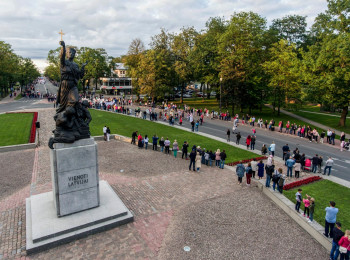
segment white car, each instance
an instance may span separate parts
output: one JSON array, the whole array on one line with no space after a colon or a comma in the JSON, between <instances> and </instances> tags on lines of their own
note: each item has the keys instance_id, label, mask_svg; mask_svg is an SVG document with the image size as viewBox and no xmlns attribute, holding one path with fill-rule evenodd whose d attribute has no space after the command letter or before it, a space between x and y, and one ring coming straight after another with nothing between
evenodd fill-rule
<instances>
[{"instance_id":1,"label":"white car","mask_svg":"<svg viewBox=\"0 0 350 260\"><path fill-rule=\"evenodd\" d=\"M185 93L187 94L183 94L183 98L191 98L193 96L190 94Z\"/></svg>"},{"instance_id":2,"label":"white car","mask_svg":"<svg viewBox=\"0 0 350 260\"><path fill-rule=\"evenodd\" d=\"M211 91L210 95L212 96L216 96L216 92L215 91Z\"/></svg>"}]
</instances>

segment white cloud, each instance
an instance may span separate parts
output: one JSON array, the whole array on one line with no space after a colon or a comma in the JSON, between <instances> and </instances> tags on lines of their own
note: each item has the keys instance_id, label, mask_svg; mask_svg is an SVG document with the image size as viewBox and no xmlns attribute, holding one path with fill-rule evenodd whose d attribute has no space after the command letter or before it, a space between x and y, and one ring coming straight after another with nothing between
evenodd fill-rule
<instances>
[{"instance_id":1,"label":"white cloud","mask_svg":"<svg viewBox=\"0 0 350 260\"><path fill-rule=\"evenodd\" d=\"M198 30L203 29L207 20L211 17L221 16L228 20L234 12L247 11L253 11L266 18L269 25L273 19L292 14L306 15L309 27L317 15L325 10L327 4L326 0L220 0L207 0L203 1L193 0L155 0L151 1L147 0L141 1L137 0L123 1L101 0L37 0L33 1L23 0L0 0L0 29L1 33L0 40L10 43L17 54L34 59L38 65L43 66L49 50L57 48L60 37L58 33L61 29L65 32L64 39L69 45L105 48L110 56L118 56L126 53L131 40L135 38L141 38L147 46L151 37L159 32L161 27L171 32L178 32L181 27L193 26Z\"/></svg>"}]
</instances>

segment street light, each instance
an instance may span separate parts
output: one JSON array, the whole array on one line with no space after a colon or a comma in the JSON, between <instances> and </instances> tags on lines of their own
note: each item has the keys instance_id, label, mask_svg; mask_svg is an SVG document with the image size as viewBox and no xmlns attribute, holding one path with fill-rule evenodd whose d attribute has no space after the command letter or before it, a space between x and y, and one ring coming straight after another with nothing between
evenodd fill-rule
<instances>
[{"instance_id":1,"label":"street light","mask_svg":"<svg viewBox=\"0 0 350 260\"><path fill-rule=\"evenodd\" d=\"M221 114L221 110L222 102L221 104L222 98L222 82L223 78L221 76L220 78L220 105L219 103L220 112Z\"/></svg>"}]
</instances>

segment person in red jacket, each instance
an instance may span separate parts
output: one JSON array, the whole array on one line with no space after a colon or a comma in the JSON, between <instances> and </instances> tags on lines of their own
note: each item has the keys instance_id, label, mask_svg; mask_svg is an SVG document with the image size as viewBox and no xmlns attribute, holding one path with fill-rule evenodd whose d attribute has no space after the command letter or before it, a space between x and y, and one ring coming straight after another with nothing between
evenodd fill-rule
<instances>
[{"instance_id":1,"label":"person in red jacket","mask_svg":"<svg viewBox=\"0 0 350 260\"><path fill-rule=\"evenodd\" d=\"M338 243L339 247L340 256L340 260L349 260L350 250L350 230L346 230L345 233L345 235L340 239Z\"/></svg>"},{"instance_id":2,"label":"person in red jacket","mask_svg":"<svg viewBox=\"0 0 350 260\"><path fill-rule=\"evenodd\" d=\"M251 137L249 134L246 139L247 150L248 149L249 149L251 141Z\"/></svg>"}]
</instances>

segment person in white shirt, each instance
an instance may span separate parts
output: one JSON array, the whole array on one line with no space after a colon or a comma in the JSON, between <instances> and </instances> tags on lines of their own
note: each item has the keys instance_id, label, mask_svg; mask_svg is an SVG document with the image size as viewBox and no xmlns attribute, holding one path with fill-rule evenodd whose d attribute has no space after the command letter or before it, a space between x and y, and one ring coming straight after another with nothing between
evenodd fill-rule
<instances>
[{"instance_id":1,"label":"person in white shirt","mask_svg":"<svg viewBox=\"0 0 350 260\"><path fill-rule=\"evenodd\" d=\"M105 126L104 125L103 130L104 140L107 141L107 127Z\"/></svg>"},{"instance_id":2,"label":"person in white shirt","mask_svg":"<svg viewBox=\"0 0 350 260\"><path fill-rule=\"evenodd\" d=\"M328 173L328 177L331 173L331 169L333 165L334 162L332 158L333 157L329 157L327 161L326 160L326 164L324 170L324 174L322 175L326 175L326 170L329 169Z\"/></svg>"},{"instance_id":3,"label":"person in white shirt","mask_svg":"<svg viewBox=\"0 0 350 260\"><path fill-rule=\"evenodd\" d=\"M275 145L274 141L273 141L269 148L270 152L271 152L272 156L274 156L275 150Z\"/></svg>"}]
</instances>

